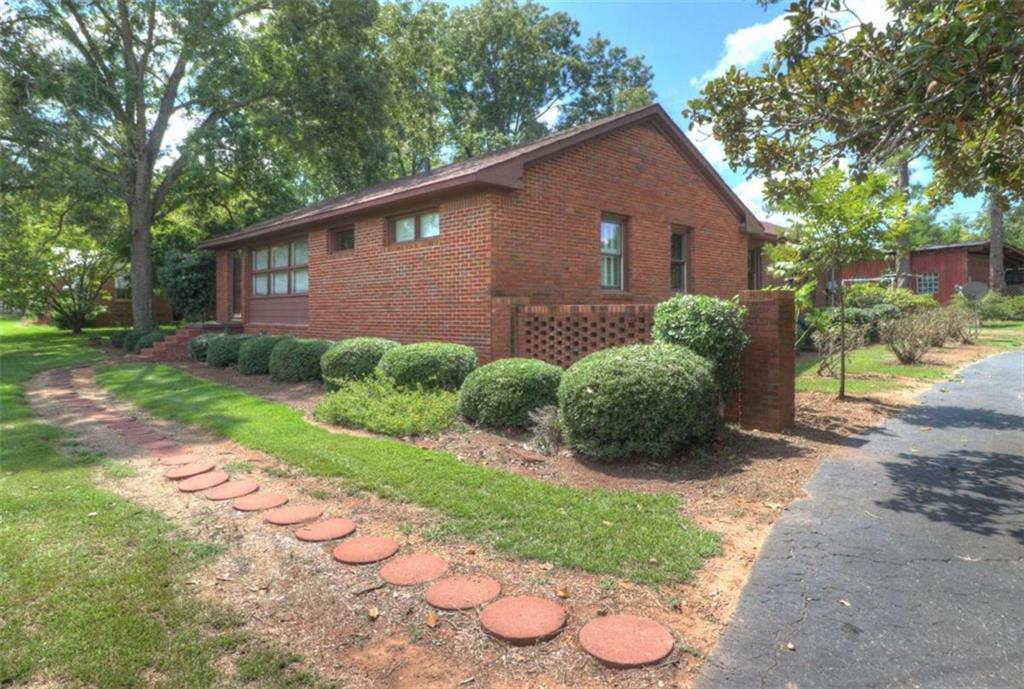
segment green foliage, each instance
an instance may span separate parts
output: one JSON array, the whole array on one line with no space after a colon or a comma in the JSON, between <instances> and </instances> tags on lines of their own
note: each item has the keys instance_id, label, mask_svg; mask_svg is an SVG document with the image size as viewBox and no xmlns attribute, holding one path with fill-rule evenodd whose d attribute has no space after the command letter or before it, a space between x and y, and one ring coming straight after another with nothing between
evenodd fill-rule
<instances>
[{"instance_id":1,"label":"green foliage","mask_svg":"<svg viewBox=\"0 0 1024 689\"><path fill-rule=\"evenodd\" d=\"M238 371L244 375L257 375L269 373L269 364L272 351L276 345L288 336L257 336L244 340L238 350Z\"/></svg>"},{"instance_id":2,"label":"green foliage","mask_svg":"<svg viewBox=\"0 0 1024 689\"><path fill-rule=\"evenodd\" d=\"M938 302L930 295L922 294L917 294L906 288L889 287L875 283L858 283L846 288L844 298L848 307L863 308L868 308L880 305L889 305L893 306L903 313L909 312L921 308L930 308L938 306Z\"/></svg>"},{"instance_id":3,"label":"green foliage","mask_svg":"<svg viewBox=\"0 0 1024 689\"><path fill-rule=\"evenodd\" d=\"M131 330L122 330L114 333L110 336L110 345L120 349L125 347L125 340L130 331Z\"/></svg>"},{"instance_id":4,"label":"green foliage","mask_svg":"<svg viewBox=\"0 0 1024 689\"><path fill-rule=\"evenodd\" d=\"M255 336L235 333L234 335L221 335L210 339L207 343L205 362L210 366L221 368L236 365L238 361L240 349L243 343Z\"/></svg>"},{"instance_id":5,"label":"green foliage","mask_svg":"<svg viewBox=\"0 0 1024 689\"><path fill-rule=\"evenodd\" d=\"M906 365L919 363L925 354L931 347L934 339L935 323L933 315L929 312L919 311L886 323L882 328L882 337L887 347L896 357L899 362Z\"/></svg>"},{"instance_id":6,"label":"green foliage","mask_svg":"<svg viewBox=\"0 0 1024 689\"><path fill-rule=\"evenodd\" d=\"M420 386L429 389L439 388L450 390L458 390L467 375L477 367L479 362L475 351L468 346L442 342L424 342L392 348L385 352L378 365L379 370L400 386L414 388Z\"/></svg>"},{"instance_id":7,"label":"green foliage","mask_svg":"<svg viewBox=\"0 0 1024 689\"><path fill-rule=\"evenodd\" d=\"M982 321L1007 320L1024 320L1024 295L1010 296L1003 295L991 290L984 296L979 305L979 313Z\"/></svg>"},{"instance_id":8,"label":"green foliage","mask_svg":"<svg viewBox=\"0 0 1024 689\"><path fill-rule=\"evenodd\" d=\"M157 416L199 426L245 446L272 455L309 474L342 480L346 487L372 491L389 500L414 503L444 517L444 531L492 547L498 552L595 573L617 575L637 582L672 582L687 578L705 557L717 552L717 537L681 518L679 499L667 493L645 493L622 490L583 489L540 480L463 461L450 453L429 450L393 440L334 433L307 423L301 411L226 386L195 378L170 366L107 366L96 376L100 384ZM609 538L609 523L614 525L615 538Z\"/></svg>"},{"instance_id":9,"label":"green foliage","mask_svg":"<svg viewBox=\"0 0 1024 689\"><path fill-rule=\"evenodd\" d=\"M695 353L713 362L716 380L723 395L728 398L739 385L739 363L741 352L750 341L743 328L746 311L737 302L701 295L677 295L658 305L655 310L652 333L654 341L668 344L683 345Z\"/></svg>"},{"instance_id":10,"label":"green foliage","mask_svg":"<svg viewBox=\"0 0 1024 689\"><path fill-rule=\"evenodd\" d=\"M212 252L206 251L186 252L171 250L163 258L163 262L158 271L158 279L164 294L171 304L175 313L183 316L186 321L205 321L214 304L216 285L216 263Z\"/></svg>"},{"instance_id":11,"label":"green foliage","mask_svg":"<svg viewBox=\"0 0 1024 689\"><path fill-rule=\"evenodd\" d=\"M880 326L885 322L899 317L903 314L898 307L889 303L880 303L867 307L845 307L845 314L846 324L862 327L865 337L871 342L878 342L880 337ZM835 307L829 307L821 311L827 322L826 327L834 327L838 322L840 315L840 310Z\"/></svg>"},{"instance_id":12,"label":"green foliage","mask_svg":"<svg viewBox=\"0 0 1024 689\"><path fill-rule=\"evenodd\" d=\"M268 367L268 371L273 379L288 382L298 382L319 380L321 376L320 363L321 358L332 345L331 341L319 339L285 338L276 344L271 352Z\"/></svg>"},{"instance_id":13,"label":"green foliage","mask_svg":"<svg viewBox=\"0 0 1024 689\"><path fill-rule=\"evenodd\" d=\"M358 380L372 374L385 352L400 345L398 343L384 338L361 337L342 340L334 344L323 356L320 363L323 380L332 381Z\"/></svg>"},{"instance_id":14,"label":"green foliage","mask_svg":"<svg viewBox=\"0 0 1024 689\"><path fill-rule=\"evenodd\" d=\"M560 367L535 359L508 358L495 361L474 370L465 379L460 389L458 409L460 414L467 419L493 428L528 428L531 424L531 413L540 408L557 404L557 394L563 371Z\"/></svg>"},{"instance_id":15,"label":"green foliage","mask_svg":"<svg viewBox=\"0 0 1024 689\"><path fill-rule=\"evenodd\" d=\"M712 364L708 360L681 346L668 344L653 344L610 348L596 352L580 360L564 373L558 392L559 407L566 440L570 447L584 455L603 461L648 457L659 458L670 457L692 441L708 437L720 426L719 395Z\"/></svg>"},{"instance_id":16,"label":"green foliage","mask_svg":"<svg viewBox=\"0 0 1024 689\"><path fill-rule=\"evenodd\" d=\"M364 429L383 434L401 437L443 432L452 424L456 417L457 393L442 389L425 390L421 388L414 389L399 387L380 373L353 380L343 380L338 390L325 396L317 406L315 416L318 420L332 424Z\"/></svg>"},{"instance_id":17,"label":"green foliage","mask_svg":"<svg viewBox=\"0 0 1024 689\"><path fill-rule=\"evenodd\" d=\"M208 333L204 333L189 340L187 347L187 352L188 356L191 361L202 362L206 361L209 344L212 339L223 336L220 334Z\"/></svg>"},{"instance_id":18,"label":"green foliage","mask_svg":"<svg viewBox=\"0 0 1024 689\"><path fill-rule=\"evenodd\" d=\"M125 335L123 339L123 345L126 351L131 352L137 352L137 346L139 339L143 337L148 331L132 330Z\"/></svg>"},{"instance_id":19,"label":"green foliage","mask_svg":"<svg viewBox=\"0 0 1024 689\"><path fill-rule=\"evenodd\" d=\"M168 333L160 329L153 329L142 334L136 341L132 350L136 354L158 342L164 340Z\"/></svg>"}]
</instances>

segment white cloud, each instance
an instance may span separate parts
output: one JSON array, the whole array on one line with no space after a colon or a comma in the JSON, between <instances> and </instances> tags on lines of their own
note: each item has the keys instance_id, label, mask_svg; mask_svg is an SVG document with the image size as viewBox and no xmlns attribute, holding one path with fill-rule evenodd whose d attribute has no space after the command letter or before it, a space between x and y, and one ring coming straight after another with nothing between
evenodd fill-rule
<instances>
[{"instance_id":1,"label":"white cloud","mask_svg":"<svg viewBox=\"0 0 1024 689\"><path fill-rule=\"evenodd\" d=\"M555 103L545 111L539 115L538 120L546 125L550 128L554 128L555 125L561 112L562 107L560 103Z\"/></svg>"},{"instance_id":2,"label":"white cloud","mask_svg":"<svg viewBox=\"0 0 1024 689\"><path fill-rule=\"evenodd\" d=\"M773 50L775 42L784 35L789 25L785 13L769 21L756 24L739 29L727 35L724 41L724 52L716 65L699 76L691 79L691 85L698 88L711 79L723 75L730 66L749 67L760 61Z\"/></svg>"},{"instance_id":3,"label":"white cloud","mask_svg":"<svg viewBox=\"0 0 1024 689\"><path fill-rule=\"evenodd\" d=\"M723 172L729 169L727 161L722 143L709 133L705 134L698 130L694 130L689 137L692 142L704 157L718 170Z\"/></svg>"}]
</instances>

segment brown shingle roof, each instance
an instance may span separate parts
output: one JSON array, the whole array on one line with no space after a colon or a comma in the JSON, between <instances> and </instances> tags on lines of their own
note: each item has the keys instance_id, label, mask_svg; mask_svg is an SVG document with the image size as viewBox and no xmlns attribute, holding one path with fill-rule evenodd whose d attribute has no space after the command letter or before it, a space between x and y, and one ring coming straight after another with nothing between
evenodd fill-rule
<instances>
[{"instance_id":1,"label":"brown shingle roof","mask_svg":"<svg viewBox=\"0 0 1024 689\"><path fill-rule=\"evenodd\" d=\"M335 221L374 209L383 209L389 206L444 192L486 187L516 189L525 164L617 129L649 119L688 155L708 177L750 232L763 232L762 226L671 119L659 104L652 105L597 120L525 143L476 157L458 161L431 171L381 183L260 222L235 232L210 239L200 244L204 249L225 246L245 240L285 232L321 222Z\"/></svg>"}]
</instances>

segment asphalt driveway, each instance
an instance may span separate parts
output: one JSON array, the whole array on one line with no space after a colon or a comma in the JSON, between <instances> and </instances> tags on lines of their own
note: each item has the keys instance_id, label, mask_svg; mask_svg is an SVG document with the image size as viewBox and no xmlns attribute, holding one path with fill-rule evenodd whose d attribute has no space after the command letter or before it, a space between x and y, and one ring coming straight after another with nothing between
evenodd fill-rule
<instances>
[{"instance_id":1,"label":"asphalt driveway","mask_svg":"<svg viewBox=\"0 0 1024 689\"><path fill-rule=\"evenodd\" d=\"M733 619L697 686L701 689L959 688L1024 689L1024 354L1013 351L964 368L961 379L942 383L920 396L918 404L866 437L851 458L826 460L808 485L810 497L793 505L773 529L754 568Z\"/></svg>"}]
</instances>

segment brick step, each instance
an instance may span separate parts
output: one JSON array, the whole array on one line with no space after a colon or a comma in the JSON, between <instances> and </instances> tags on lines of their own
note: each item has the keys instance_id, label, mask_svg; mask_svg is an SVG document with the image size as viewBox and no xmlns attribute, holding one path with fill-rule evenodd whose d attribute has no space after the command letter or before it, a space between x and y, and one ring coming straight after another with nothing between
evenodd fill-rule
<instances>
[{"instance_id":1,"label":"brick step","mask_svg":"<svg viewBox=\"0 0 1024 689\"><path fill-rule=\"evenodd\" d=\"M194 327L180 329L170 336L140 353L141 357L149 361L187 361L187 346L189 341L203 332L201 328Z\"/></svg>"}]
</instances>

